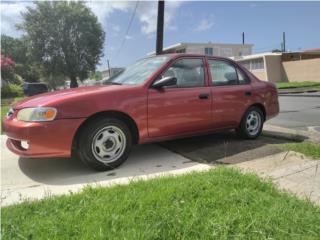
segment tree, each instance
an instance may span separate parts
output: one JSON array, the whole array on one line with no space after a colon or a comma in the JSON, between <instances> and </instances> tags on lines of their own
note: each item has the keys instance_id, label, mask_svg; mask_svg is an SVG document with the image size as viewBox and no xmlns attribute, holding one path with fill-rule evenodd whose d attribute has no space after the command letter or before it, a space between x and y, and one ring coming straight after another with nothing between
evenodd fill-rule
<instances>
[{"instance_id":1,"label":"tree","mask_svg":"<svg viewBox=\"0 0 320 240\"><path fill-rule=\"evenodd\" d=\"M273 48L272 53L279 53L283 51L279 49L278 49L274 49Z\"/></svg>"},{"instance_id":2,"label":"tree","mask_svg":"<svg viewBox=\"0 0 320 240\"><path fill-rule=\"evenodd\" d=\"M31 52L35 60L43 65L45 71L49 76L53 75L57 76L64 75L69 77L71 81L71 87L78 87L77 79L82 80L88 77L90 71L95 71L95 67L103 55L102 52L105 35L100 24L92 11L81 2L64 1L35 2L35 8L28 7L26 12L22 13L23 23L18 27L25 31L30 42L31 46Z\"/></svg>"},{"instance_id":3,"label":"tree","mask_svg":"<svg viewBox=\"0 0 320 240\"><path fill-rule=\"evenodd\" d=\"M22 77L25 81L30 82L35 82L39 81L40 77L39 65L36 64L30 55L30 49L28 41L25 37L19 38L15 38L5 35L1 35L1 53L6 56L9 56L15 62L14 73Z\"/></svg>"},{"instance_id":4,"label":"tree","mask_svg":"<svg viewBox=\"0 0 320 240\"><path fill-rule=\"evenodd\" d=\"M28 45L25 38L19 39L15 38L2 34L1 37L1 53L6 56L9 56L17 63L25 64L28 60Z\"/></svg>"},{"instance_id":5,"label":"tree","mask_svg":"<svg viewBox=\"0 0 320 240\"><path fill-rule=\"evenodd\" d=\"M99 71L95 71L97 72L91 72L89 76L90 79L98 81L102 80L102 73Z\"/></svg>"},{"instance_id":6,"label":"tree","mask_svg":"<svg viewBox=\"0 0 320 240\"><path fill-rule=\"evenodd\" d=\"M22 82L22 81L21 77L16 74L15 71L15 63L12 59L1 54L0 64L1 72L1 85L7 84L8 83L17 84L21 84Z\"/></svg>"},{"instance_id":7,"label":"tree","mask_svg":"<svg viewBox=\"0 0 320 240\"><path fill-rule=\"evenodd\" d=\"M15 63L12 59L1 54L0 62L1 72L1 79L2 79L8 82L12 81L14 74L14 69Z\"/></svg>"}]
</instances>

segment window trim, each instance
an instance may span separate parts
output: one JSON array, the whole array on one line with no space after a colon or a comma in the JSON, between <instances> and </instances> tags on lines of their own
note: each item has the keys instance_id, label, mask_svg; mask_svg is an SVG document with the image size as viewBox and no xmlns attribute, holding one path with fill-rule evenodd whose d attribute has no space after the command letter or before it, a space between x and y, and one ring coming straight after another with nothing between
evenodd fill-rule
<instances>
[{"instance_id":1,"label":"window trim","mask_svg":"<svg viewBox=\"0 0 320 240\"><path fill-rule=\"evenodd\" d=\"M168 88L164 88L167 89L184 89L197 88L201 88L210 86L209 83L209 76L207 70L206 71L207 67L206 58L201 56L180 56L168 62L168 65L154 78L149 86L149 89L153 89L152 84L166 71L175 63L180 60L185 59L198 59L202 60L203 64L204 81L204 85L202 86L197 86L183 87L179 87L171 86Z\"/></svg>"},{"instance_id":2,"label":"window trim","mask_svg":"<svg viewBox=\"0 0 320 240\"><path fill-rule=\"evenodd\" d=\"M218 87L235 86L251 85L251 80L247 73L239 66L235 63L227 59L217 58L211 57L207 57L206 60L207 60L207 64L208 78L209 86L214 87ZM209 61L211 60L218 61L226 62L225 63L230 65L235 68L237 77L237 84L227 85L214 85L212 79L212 78ZM240 84L239 79L238 73L237 69L238 70L248 79L248 82L244 84Z\"/></svg>"}]
</instances>

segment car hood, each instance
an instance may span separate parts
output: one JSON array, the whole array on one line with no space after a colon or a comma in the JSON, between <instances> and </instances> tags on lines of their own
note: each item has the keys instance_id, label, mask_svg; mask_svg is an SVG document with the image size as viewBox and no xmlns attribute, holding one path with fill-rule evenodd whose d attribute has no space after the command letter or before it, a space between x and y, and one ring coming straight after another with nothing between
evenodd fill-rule
<instances>
[{"instance_id":1,"label":"car hood","mask_svg":"<svg viewBox=\"0 0 320 240\"><path fill-rule=\"evenodd\" d=\"M105 85L103 86L94 86L82 87L56 91L37 95L35 96L30 97L18 102L13 106L14 109L18 109L30 107L45 106L55 106L59 104L60 102L64 102L68 100L68 99L72 99L76 97L80 97L88 95L92 95L99 94L99 92L105 92L114 91L117 89L121 88L125 88L127 86L119 85Z\"/></svg>"}]
</instances>

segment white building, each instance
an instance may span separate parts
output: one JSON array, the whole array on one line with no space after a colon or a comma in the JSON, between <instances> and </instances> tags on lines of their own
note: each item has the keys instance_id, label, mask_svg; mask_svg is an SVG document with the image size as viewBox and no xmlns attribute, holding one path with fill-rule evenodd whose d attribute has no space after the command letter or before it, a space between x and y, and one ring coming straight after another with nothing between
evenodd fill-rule
<instances>
[{"instance_id":1,"label":"white building","mask_svg":"<svg viewBox=\"0 0 320 240\"><path fill-rule=\"evenodd\" d=\"M237 57L231 58L244 66L260 79L263 80L275 82L285 81L286 82L296 82L309 81L320 82L320 49L311 49L306 51L294 52L284 52L276 53L270 52L255 54L247 56Z\"/></svg>"},{"instance_id":2,"label":"white building","mask_svg":"<svg viewBox=\"0 0 320 240\"><path fill-rule=\"evenodd\" d=\"M163 49L163 53L180 53L201 54L226 57L232 57L249 55L253 52L252 51L253 44L232 44L218 43L214 43L208 42L210 43L178 43L167 47ZM147 54L149 55L153 55L156 53L154 52Z\"/></svg>"}]
</instances>

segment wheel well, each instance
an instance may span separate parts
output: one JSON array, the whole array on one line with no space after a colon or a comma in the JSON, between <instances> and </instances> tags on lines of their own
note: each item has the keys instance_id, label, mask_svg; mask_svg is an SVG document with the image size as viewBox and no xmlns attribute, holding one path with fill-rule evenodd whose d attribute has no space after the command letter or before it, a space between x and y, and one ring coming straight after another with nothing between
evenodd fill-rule
<instances>
[{"instance_id":1,"label":"wheel well","mask_svg":"<svg viewBox=\"0 0 320 240\"><path fill-rule=\"evenodd\" d=\"M266 111L264 105L260 103L256 103L254 104L249 107L249 108L254 106L259 108L262 112L263 113L264 121L266 120Z\"/></svg>"},{"instance_id":2,"label":"wheel well","mask_svg":"<svg viewBox=\"0 0 320 240\"><path fill-rule=\"evenodd\" d=\"M104 118L111 117L119 119L123 121L126 123L132 135L133 144L138 144L139 140L139 133L138 128L134 120L128 115L122 112L116 111L104 111L106 112L102 112L96 113L85 120L80 126L77 130L77 131L73 139L72 150L73 151L77 146L78 142L78 138L81 132L87 124L100 118Z\"/></svg>"}]
</instances>

